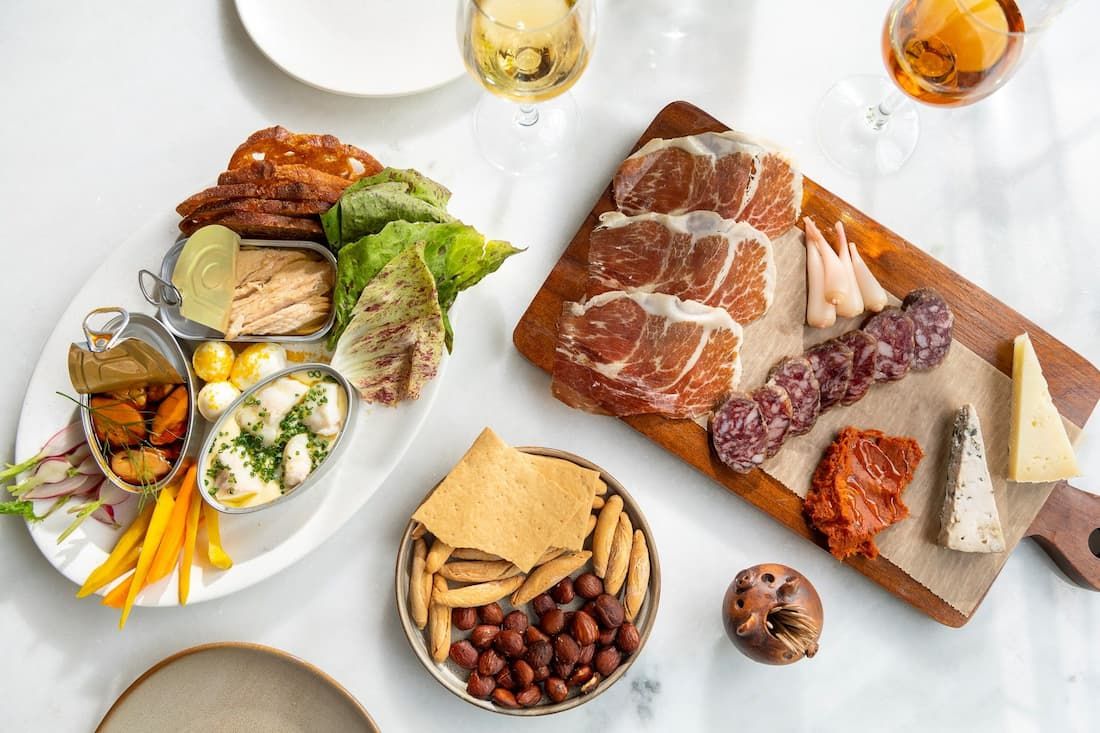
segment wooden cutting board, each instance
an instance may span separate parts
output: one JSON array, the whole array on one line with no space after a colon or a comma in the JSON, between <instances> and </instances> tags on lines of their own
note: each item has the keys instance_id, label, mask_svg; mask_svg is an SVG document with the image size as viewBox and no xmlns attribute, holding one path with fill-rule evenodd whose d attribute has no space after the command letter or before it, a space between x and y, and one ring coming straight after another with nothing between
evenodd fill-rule
<instances>
[{"instance_id":1,"label":"wooden cutting board","mask_svg":"<svg viewBox=\"0 0 1100 733\"><path fill-rule=\"evenodd\" d=\"M870 268L889 292L903 293L932 283L952 305L956 316L954 338L1005 374L1012 375L1012 337L1027 330L1041 358L1053 400L1065 418L1082 428L1100 397L1100 372L1087 361L1033 323L806 177L802 210L819 221L832 222L844 217L851 240L876 243L863 252ZM803 515L801 498L762 470L740 475L726 468L712 455L705 430L694 423L651 415L623 418L627 424L799 534L826 549L825 540L808 525ZM518 351L548 373L552 368L558 321L563 302L582 299L587 276L588 237L603 212L614 210L609 184L534 298L512 335ZM1075 583L1100 591L1100 497L1076 490L1064 482L1057 485L1025 534L1034 537ZM844 562L941 623L958 628L970 619L883 556L872 560L859 556ZM693 105L680 101L664 107L632 149L636 150L654 137L668 138L730 129Z\"/></svg>"}]
</instances>

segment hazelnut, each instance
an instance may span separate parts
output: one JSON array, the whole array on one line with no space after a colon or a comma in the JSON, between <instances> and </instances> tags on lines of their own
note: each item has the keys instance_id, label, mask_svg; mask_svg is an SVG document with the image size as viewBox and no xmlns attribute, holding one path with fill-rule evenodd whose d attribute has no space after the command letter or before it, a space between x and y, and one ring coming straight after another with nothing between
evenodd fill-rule
<instances>
[{"instance_id":1,"label":"hazelnut","mask_svg":"<svg viewBox=\"0 0 1100 733\"><path fill-rule=\"evenodd\" d=\"M780 665L791 663L816 654L823 621L823 611L820 598L811 583L800 573L786 566L777 564L762 564L740 571L727 590L723 603L723 620L727 635L741 652L758 662Z\"/></svg>"},{"instance_id":2,"label":"hazelnut","mask_svg":"<svg viewBox=\"0 0 1100 733\"><path fill-rule=\"evenodd\" d=\"M580 610L596 618L595 613L595 600L589 600L582 606Z\"/></svg>"},{"instance_id":3,"label":"hazelnut","mask_svg":"<svg viewBox=\"0 0 1100 733\"><path fill-rule=\"evenodd\" d=\"M517 688L517 683L511 669L506 666L496 675L495 679L497 686L513 691Z\"/></svg>"},{"instance_id":4,"label":"hazelnut","mask_svg":"<svg viewBox=\"0 0 1100 733\"><path fill-rule=\"evenodd\" d=\"M525 632L529 625L529 620L527 616L523 611L518 610L514 610L505 616L503 623L504 629L516 631L521 634Z\"/></svg>"},{"instance_id":5,"label":"hazelnut","mask_svg":"<svg viewBox=\"0 0 1100 733\"><path fill-rule=\"evenodd\" d=\"M554 639L554 656L556 660L562 663L572 665L578 661L580 653L580 648L576 641L568 634L561 634ZM569 675L559 675L564 677Z\"/></svg>"},{"instance_id":6,"label":"hazelnut","mask_svg":"<svg viewBox=\"0 0 1100 733\"><path fill-rule=\"evenodd\" d=\"M578 658L578 664L589 664L591 663L596 651L596 644L589 644L581 647L580 654Z\"/></svg>"},{"instance_id":7,"label":"hazelnut","mask_svg":"<svg viewBox=\"0 0 1100 733\"><path fill-rule=\"evenodd\" d=\"M537 641L548 641L549 637L538 628L537 626L531 625L524 631L525 640L529 646Z\"/></svg>"},{"instance_id":8,"label":"hazelnut","mask_svg":"<svg viewBox=\"0 0 1100 733\"><path fill-rule=\"evenodd\" d=\"M596 598L604 592L604 588L603 581L592 572L587 572L577 577L573 584L575 593L585 599L592 600Z\"/></svg>"},{"instance_id":9,"label":"hazelnut","mask_svg":"<svg viewBox=\"0 0 1100 733\"><path fill-rule=\"evenodd\" d=\"M568 680L569 685L574 686L581 686L593 676L593 669L588 664L577 667Z\"/></svg>"},{"instance_id":10,"label":"hazelnut","mask_svg":"<svg viewBox=\"0 0 1100 733\"><path fill-rule=\"evenodd\" d=\"M612 628L608 629L602 629L599 634L598 642L601 647L608 646L615 644L616 639L620 629Z\"/></svg>"},{"instance_id":11,"label":"hazelnut","mask_svg":"<svg viewBox=\"0 0 1100 733\"><path fill-rule=\"evenodd\" d=\"M566 679L570 678L574 670L575 665L557 661L553 663L552 668L554 675Z\"/></svg>"},{"instance_id":12,"label":"hazelnut","mask_svg":"<svg viewBox=\"0 0 1100 733\"><path fill-rule=\"evenodd\" d=\"M554 635L560 633L563 629L565 625L565 621L564 612L560 609L555 607L541 616L539 625L542 631L549 635Z\"/></svg>"},{"instance_id":13,"label":"hazelnut","mask_svg":"<svg viewBox=\"0 0 1100 733\"><path fill-rule=\"evenodd\" d=\"M565 681L557 677L551 677L546 680L545 688L547 696L555 703L562 702L568 695L568 686Z\"/></svg>"},{"instance_id":14,"label":"hazelnut","mask_svg":"<svg viewBox=\"0 0 1100 733\"><path fill-rule=\"evenodd\" d=\"M518 704L524 707L530 707L539 703L542 698L542 692L539 687L533 685L529 685L516 694L515 699Z\"/></svg>"},{"instance_id":15,"label":"hazelnut","mask_svg":"<svg viewBox=\"0 0 1100 733\"><path fill-rule=\"evenodd\" d=\"M482 652L478 660L478 672L483 676L489 677L497 675L505 666L505 659L493 649L488 649Z\"/></svg>"},{"instance_id":16,"label":"hazelnut","mask_svg":"<svg viewBox=\"0 0 1100 733\"><path fill-rule=\"evenodd\" d=\"M594 667L599 674L605 677L611 674L621 664L621 654L617 648L613 647L605 647L596 654L594 661Z\"/></svg>"},{"instance_id":17,"label":"hazelnut","mask_svg":"<svg viewBox=\"0 0 1100 733\"><path fill-rule=\"evenodd\" d=\"M467 686L467 693L472 696L479 699L487 699L493 692L496 687L496 681L491 677L485 677L475 671L470 674Z\"/></svg>"},{"instance_id":18,"label":"hazelnut","mask_svg":"<svg viewBox=\"0 0 1100 733\"><path fill-rule=\"evenodd\" d=\"M495 602L482 606L478 610L478 614L480 619L483 624L497 625L498 627L503 621L504 615L501 607L498 603Z\"/></svg>"},{"instance_id":19,"label":"hazelnut","mask_svg":"<svg viewBox=\"0 0 1100 733\"><path fill-rule=\"evenodd\" d=\"M548 665L543 665L534 668L534 682L538 683L548 679L550 675L550 671Z\"/></svg>"},{"instance_id":20,"label":"hazelnut","mask_svg":"<svg viewBox=\"0 0 1100 733\"><path fill-rule=\"evenodd\" d=\"M581 685L580 690L581 695L586 695L593 691L599 684L602 678L599 674L593 674L589 680Z\"/></svg>"},{"instance_id":21,"label":"hazelnut","mask_svg":"<svg viewBox=\"0 0 1100 733\"><path fill-rule=\"evenodd\" d=\"M547 593L542 593L534 598L531 603L532 607L536 614L536 615L540 617L552 609L556 608L556 605L551 597Z\"/></svg>"},{"instance_id":22,"label":"hazelnut","mask_svg":"<svg viewBox=\"0 0 1100 733\"><path fill-rule=\"evenodd\" d=\"M454 627L460 630L467 631L471 629L477 624L478 618L476 610L472 608L454 608L452 611L452 623Z\"/></svg>"},{"instance_id":23,"label":"hazelnut","mask_svg":"<svg viewBox=\"0 0 1100 733\"><path fill-rule=\"evenodd\" d=\"M536 668L548 665L553 657L553 650L551 644L548 640L537 640L528 647L525 659L529 663L531 667Z\"/></svg>"},{"instance_id":24,"label":"hazelnut","mask_svg":"<svg viewBox=\"0 0 1100 733\"><path fill-rule=\"evenodd\" d=\"M617 628L623 623L625 615L624 609L620 601L613 596L604 593L596 598L594 612L594 618L605 628Z\"/></svg>"},{"instance_id":25,"label":"hazelnut","mask_svg":"<svg viewBox=\"0 0 1100 733\"><path fill-rule=\"evenodd\" d=\"M531 685L534 680L534 671L530 664L523 660L517 660L512 667L513 676L517 686L521 688L525 688Z\"/></svg>"},{"instance_id":26,"label":"hazelnut","mask_svg":"<svg viewBox=\"0 0 1100 733\"><path fill-rule=\"evenodd\" d=\"M520 706L512 692L499 687L492 691L492 701L501 707L512 709L518 708Z\"/></svg>"},{"instance_id":27,"label":"hazelnut","mask_svg":"<svg viewBox=\"0 0 1100 733\"><path fill-rule=\"evenodd\" d=\"M519 632L509 629L505 629L498 634L494 642L495 649L508 658L515 658L524 654L526 647L522 636Z\"/></svg>"},{"instance_id":28,"label":"hazelnut","mask_svg":"<svg viewBox=\"0 0 1100 733\"><path fill-rule=\"evenodd\" d=\"M596 622L592 617L582 611L576 613L573 617L571 625L572 635L581 646L585 646L596 642L600 634L600 631Z\"/></svg>"},{"instance_id":29,"label":"hazelnut","mask_svg":"<svg viewBox=\"0 0 1100 733\"><path fill-rule=\"evenodd\" d=\"M567 576L557 583L550 591L550 595L555 602L563 605L572 602L575 596L574 583L571 577Z\"/></svg>"},{"instance_id":30,"label":"hazelnut","mask_svg":"<svg viewBox=\"0 0 1100 733\"><path fill-rule=\"evenodd\" d=\"M474 647L481 649L485 649L489 647L500 632L500 627L486 624L477 626L471 631L470 640Z\"/></svg>"},{"instance_id":31,"label":"hazelnut","mask_svg":"<svg viewBox=\"0 0 1100 733\"><path fill-rule=\"evenodd\" d=\"M636 626L630 622L626 622L619 628L616 643L620 651L627 655L633 654L639 647L641 642L640 638L640 634Z\"/></svg>"},{"instance_id":32,"label":"hazelnut","mask_svg":"<svg viewBox=\"0 0 1100 733\"><path fill-rule=\"evenodd\" d=\"M465 669L471 670L476 668L478 663L478 652L468 640L462 640L452 644L449 653L450 658L459 666Z\"/></svg>"}]
</instances>

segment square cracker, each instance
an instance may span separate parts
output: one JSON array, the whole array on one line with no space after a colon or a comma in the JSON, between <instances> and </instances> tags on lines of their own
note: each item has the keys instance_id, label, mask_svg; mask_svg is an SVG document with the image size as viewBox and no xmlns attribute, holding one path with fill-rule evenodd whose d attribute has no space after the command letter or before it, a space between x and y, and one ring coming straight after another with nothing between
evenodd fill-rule
<instances>
[{"instance_id":1,"label":"square cracker","mask_svg":"<svg viewBox=\"0 0 1100 733\"><path fill-rule=\"evenodd\" d=\"M567 490L537 470L529 457L508 446L490 429L486 428L441 484L413 515L435 536L453 547L469 547L495 554L514 563L524 572L528 572L548 548L562 540L562 526L576 517L580 492Z\"/></svg>"},{"instance_id":2,"label":"square cracker","mask_svg":"<svg viewBox=\"0 0 1100 733\"><path fill-rule=\"evenodd\" d=\"M529 459L546 479L558 484L573 496L577 507L573 516L562 526L559 538L552 546L570 550L581 550L585 539L588 519L598 486L602 483L599 472L579 466L567 460L547 456L527 455Z\"/></svg>"}]
</instances>

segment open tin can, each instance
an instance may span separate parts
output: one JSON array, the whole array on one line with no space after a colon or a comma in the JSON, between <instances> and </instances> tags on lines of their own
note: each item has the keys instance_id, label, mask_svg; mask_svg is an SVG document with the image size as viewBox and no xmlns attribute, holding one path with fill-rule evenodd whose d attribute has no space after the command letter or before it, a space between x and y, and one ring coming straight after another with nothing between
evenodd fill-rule
<instances>
[{"instance_id":1,"label":"open tin can","mask_svg":"<svg viewBox=\"0 0 1100 733\"><path fill-rule=\"evenodd\" d=\"M143 295L148 302L158 308L158 316L169 331L178 338L191 341L226 341L225 335L214 329L186 318L181 311L185 297L173 283L173 274L189 238L181 238L168 251L162 261L159 275L147 269L140 270L138 276L139 286ZM311 241L241 239L240 244L241 248L295 249L304 250L317 255L332 268L334 284L336 279L337 260L328 248ZM268 342L287 343L316 341L324 337L331 328L335 320L335 309L333 304L326 319L318 329L306 333L290 334L240 335L231 340L236 343Z\"/></svg>"},{"instance_id":2,"label":"open tin can","mask_svg":"<svg viewBox=\"0 0 1100 733\"><path fill-rule=\"evenodd\" d=\"M99 439L94 421L92 401L96 394L80 394L81 420L86 439L94 460L105 476L121 489L130 493L157 492L176 477L196 437L195 381L189 360L176 340L158 319L139 313L132 313L121 307L111 306L94 309L88 313L82 325L86 340L72 344L75 348L94 353L103 353L131 339L138 340L151 347L171 365L182 379L182 385L187 391L187 408L182 441L167 473L154 481L135 484L122 479L111 467L111 456L104 451L104 442Z\"/></svg>"},{"instance_id":3,"label":"open tin can","mask_svg":"<svg viewBox=\"0 0 1100 733\"><path fill-rule=\"evenodd\" d=\"M229 514L246 514L273 507L304 493L322 480L341 458L351 440L351 436L356 424L359 405L359 395L349 381L330 365L322 363L304 363L294 365L269 375L241 393L225 410L208 432L198 457L198 485L203 499L219 512ZM219 500L213 482L211 467L216 455L218 442L224 438L227 423L236 421L238 409L256 399L257 393L285 377L293 377L301 372L336 384L345 406L342 428L333 439L324 458L312 468L304 480L292 488L287 489L271 500L256 504L235 506Z\"/></svg>"}]
</instances>

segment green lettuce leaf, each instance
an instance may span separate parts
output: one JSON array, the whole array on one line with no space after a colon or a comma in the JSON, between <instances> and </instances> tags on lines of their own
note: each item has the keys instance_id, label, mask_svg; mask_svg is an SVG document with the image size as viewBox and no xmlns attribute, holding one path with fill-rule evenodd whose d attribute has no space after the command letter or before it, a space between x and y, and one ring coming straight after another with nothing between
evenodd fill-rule
<instances>
[{"instance_id":1,"label":"green lettuce leaf","mask_svg":"<svg viewBox=\"0 0 1100 733\"><path fill-rule=\"evenodd\" d=\"M353 384L364 401L392 406L403 400L416 400L424 385L435 376L443 352L445 332L435 281L425 261L425 245L419 241L392 258L363 289L353 309L352 316L336 348L331 364Z\"/></svg>"},{"instance_id":2,"label":"green lettuce leaf","mask_svg":"<svg viewBox=\"0 0 1100 733\"><path fill-rule=\"evenodd\" d=\"M455 220L445 210L451 194L445 187L411 169L407 170L387 168L376 175L361 179L347 188L337 203L320 217L330 248L337 252L345 245L367 235L378 233L390 222L400 220L415 222L446 222Z\"/></svg>"},{"instance_id":3,"label":"green lettuce leaf","mask_svg":"<svg viewBox=\"0 0 1100 733\"><path fill-rule=\"evenodd\" d=\"M443 313L448 351L453 347L453 334L447 313L460 292L476 284L487 275L496 271L506 259L521 250L504 241L487 240L475 229L460 222L434 223L395 221L388 224L377 234L364 237L341 248L338 258L338 270L334 296L336 319L330 338L330 348L334 347L347 325L364 288L392 258L416 243L424 243L424 260L436 283L439 303Z\"/></svg>"}]
</instances>

